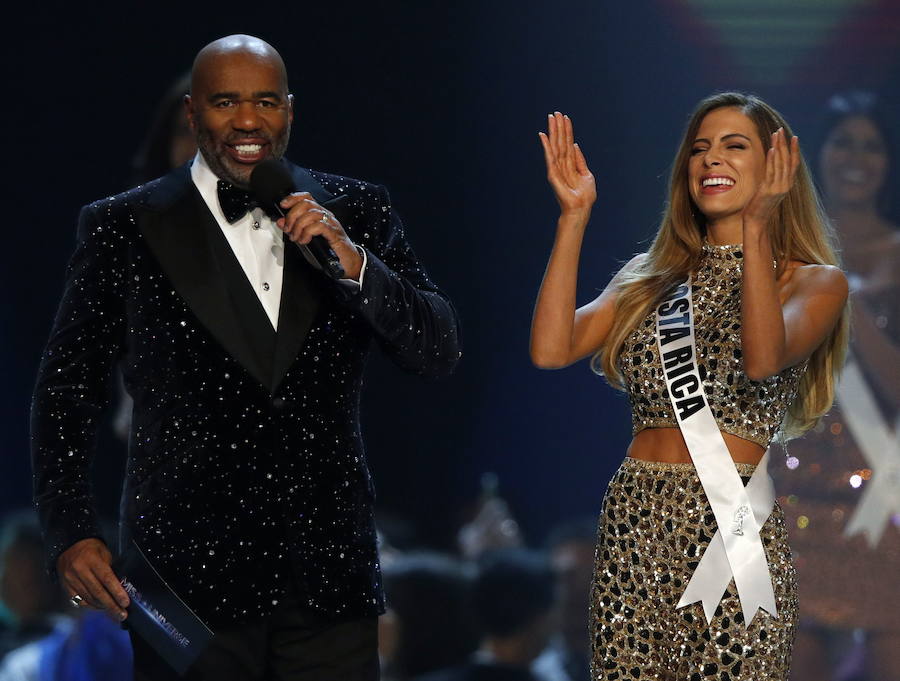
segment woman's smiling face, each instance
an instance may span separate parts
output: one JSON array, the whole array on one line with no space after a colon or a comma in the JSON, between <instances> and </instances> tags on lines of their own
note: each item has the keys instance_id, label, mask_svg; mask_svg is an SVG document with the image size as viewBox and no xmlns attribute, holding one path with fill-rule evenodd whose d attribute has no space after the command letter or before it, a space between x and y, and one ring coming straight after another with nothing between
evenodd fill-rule
<instances>
[{"instance_id":1,"label":"woman's smiling face","mask_svg":"<svg viewBox=\"0 0 900 681\"><path fill-rule=\"evenodd\" d=\"M753 121L734 106L712 110L703 119L691 147L691 154L688 165L688 183L690 195L699 209L709 221L715 221L741 212L756 192L765 175L766 153Z\"/></svg>"}]
</instances>

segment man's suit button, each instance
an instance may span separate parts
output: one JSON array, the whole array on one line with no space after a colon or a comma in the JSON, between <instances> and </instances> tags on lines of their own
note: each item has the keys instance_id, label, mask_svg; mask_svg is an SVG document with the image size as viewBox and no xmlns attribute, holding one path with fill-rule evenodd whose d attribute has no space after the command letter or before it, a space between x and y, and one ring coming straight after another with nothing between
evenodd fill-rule
<instances>
[{"instance_id":1,"label":"man's suit button","mask_svg":"<svg viewBox=\"0 0 900 681\"><path fill-rule=\"evenodd\" d=\"M283 410L287 402L281 397L276 397L272 399L272 406L277 410Z\"/></svg>"}]
</instances>

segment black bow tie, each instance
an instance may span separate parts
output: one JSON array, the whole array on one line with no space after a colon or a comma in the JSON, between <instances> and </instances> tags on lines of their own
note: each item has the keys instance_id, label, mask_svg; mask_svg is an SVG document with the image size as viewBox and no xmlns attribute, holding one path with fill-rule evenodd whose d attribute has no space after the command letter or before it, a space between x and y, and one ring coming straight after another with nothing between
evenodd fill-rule
<instances>
[{"instance_id":1,"label":"black bow tie","mask_svg":"<svg viewBox=\"0 0 900 681\"><path fill-rule=\"evenodd\" d=\"M245 215L249 211L258 206L255 196L250 192L242 189L222 180L217 180L217 190L219 202L224 215L229 224L234 223Z\"/></svg>"}]
</instances>

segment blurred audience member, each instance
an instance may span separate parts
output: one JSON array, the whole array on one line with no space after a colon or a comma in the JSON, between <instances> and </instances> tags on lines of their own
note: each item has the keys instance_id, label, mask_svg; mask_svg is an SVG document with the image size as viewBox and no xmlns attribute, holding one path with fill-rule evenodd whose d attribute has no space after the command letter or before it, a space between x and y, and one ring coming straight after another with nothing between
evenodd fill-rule
<instances>
[{"instance_id":1,"label":"blurred audience member","mask_svg":"<svg viewBox=\"0 0 900 681\"><path fill-rule=\"evenodd\" d=\"M474 560L489 550L522 546L522 539L520 529L506 502L498 493L499 480L494 473L485 473L481 480L482 491L472 520L463 526L458 533L458 544L463 557Z\"/></svg>"},{"instance_id":2,"label":"blurred audience member","mask_svg":"<svg viewBox=\"0 0 900 681\"><path fill-rule=\"evenodd\" d=\"M838 387L836 408L801 440L789 444L786 458L771 467L790 528L798 576L801 621L792 670L794 681L820 681L833 677L835 667L846 667L847 660L866 660L869 676L875 681L900 680L900 456L898 421L900 414L900 233L891 218L897 199L890 187L897 174L897 157L890 141L890 130L873 94L854 92L835 96L829 101L817 168L825 200L843 245L843 258L850 283L853 320L851 356ZM865 641L867 655L858 655L859 641ZM885 485L867 500L873 484Z\"/></svg>"},{"instance_id":3,"label":"blurred audience member","mask_svg":"<svg viewBox=\"0 0 900 681\"><path fill-rule=\"evenodd\" d=\"M70 607L61 590L50 581L46 571L44 545L37 519L33 511L19 511L7 518L0 533L0 602L6 626L0 635L0 681L128 681L131 677L131 651L127 633L100 612L88 612L77 618L78 611Z\"/></svg>"},{"instance_id":4,"label":"blurred audience member","mask_svg":"<svg viewBox=\"0 0 900 681\"><path fill-rule=\"evenodd\" d=\"M59 619L52 633L41 639L10 652L0 665L0 681L129 681L133 678L131 645L128 635L121 627L103 612L84 609L74 618Z\"/></svg>"},{"instance_id":5,"label":"blurred audience member","mask_svg":"<svg viewBox=\"0 0 900 681\"><path fill-rule=\"evenodd\" d=\"M424 676L419 681L537 681L529 667L547 645L554 628L555 585L553 573L548 561L542 555L523 549L501 549L485 555L481 561L473 588L473 601L476 614L482 629L481 647L465 664Z\"/></svg>"},{"instance_id":6,"label":"blurred audience member","mask_svg":"<svg viewBox=\"0 0 900 681\"><path fill-rule=\"evenodd\" d=\"M548 546L551 563L557 579L559 599L558 603L559 627L549 645L532 666L532 671L544 681L590 681L590 640L588 626L589 599L593 568L597 521L593 518L583 518L560 525L549 535Z\"/></svg>"},{"instance_id":7,"label":"blurred audience member","mask_svg":"<svg viewBox=\"0 0 900 681\"><path fill-rule=\"evenodd\" d=\"M421 545L417 544L416 527L409 517L401 513L385 508L376 507L378 546L379 560L383 568L395 560L403 557L407 552L422 549Z\"/></svg>"},{"instance_id":8,"label":"blurred audience member","mask_svg":"<svg viewBox=\"0 0 900 681\"><path fill-rule=\"evenodd\" d=\"M59 589L51 583L46 571L42 536L36 516L32 511L20 511L7 516L0 531L0 604L3 621L0 625L0 658L13 649L51 633L65 606L65 598Z\"/></svg>"},{"instance_id":9,"label":"blurred audience member","mask_svg":"<svg viewBox=\"0 0 900 681\"><path fill-rule=\"evenodd\" d=\"M402 681L435 670L461 663L478 647L478 637L471 605L471 573L457 559L437 554L422 553L408 555L394 554L390 561L383 563L383 577L388 610L379 620L379 651L382 661L383 677L392 681Z\"/></svg>"}]
</instances>

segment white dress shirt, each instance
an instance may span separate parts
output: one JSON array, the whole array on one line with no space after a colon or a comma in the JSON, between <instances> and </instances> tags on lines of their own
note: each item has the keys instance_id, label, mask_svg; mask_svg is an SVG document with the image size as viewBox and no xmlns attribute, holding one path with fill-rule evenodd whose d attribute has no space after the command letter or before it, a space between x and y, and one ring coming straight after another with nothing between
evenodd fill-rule
<instances>
[{"instance_id":1,"label":"white dress shirt","mask_svg":"<svg viewBox=\"0 0 900 681\"><path fill-rule=\"evenodd\" d=\"M283 278L285 240L283 231L259 208L255 208L233 223L228 223L219 204L217 185L218 178L205 161L199 150L191 165L191 178L207 206L214 217L258 297L273 327L277 331ZM365 249L358 249L364 259L359 280L341 279L340 284L360 290L366 265Z\"/></svg>"}]
</instances>

